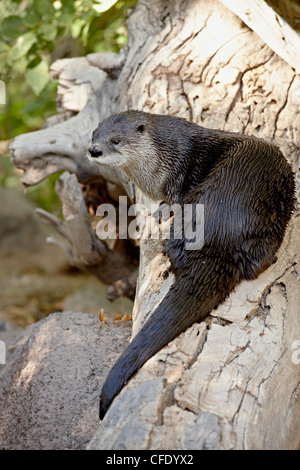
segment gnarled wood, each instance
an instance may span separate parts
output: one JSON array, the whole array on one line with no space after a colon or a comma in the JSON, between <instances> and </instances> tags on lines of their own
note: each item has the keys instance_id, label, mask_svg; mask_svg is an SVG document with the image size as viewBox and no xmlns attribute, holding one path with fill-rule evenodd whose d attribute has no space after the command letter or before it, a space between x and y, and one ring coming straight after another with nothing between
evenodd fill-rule
<instances>
[{"instance_id":1,"label":"gnarled wood","mask_svg":"<svg viewBox=\"0 0 300 470\"><path fill-rule=\"evenodd\" d=\"M234 0L220 0L222 4L228 8L241 18L249 27L259 35L272 50L281 57L300 75L300 57L299 53L300 47L300 37L288 24L284 19L280 16L263 0L240 0L237 2Z\"/></svg>"}]
</instances>

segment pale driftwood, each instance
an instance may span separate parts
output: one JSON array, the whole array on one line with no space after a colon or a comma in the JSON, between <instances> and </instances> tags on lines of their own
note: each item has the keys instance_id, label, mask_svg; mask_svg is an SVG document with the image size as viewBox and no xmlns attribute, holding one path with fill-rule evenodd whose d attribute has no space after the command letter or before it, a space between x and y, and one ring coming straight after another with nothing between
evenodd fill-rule
<instances>
[{"instance_id":1,"label":"pale driftwood","mask_svg":"<svg viewBox=\"0 0 300 470\"><path fill-rule=\"evenodd\" d=\"M75 172L80 183L99 177L130 193L132 201L150 203L126 181L120 173L88 165L84 157L94 123L113 112L130 108L185 117L207 127L224 129L252 134L274 141L280 146L296 172L298 168L300 141L300 120L299 107L300 77L256 34L241 23L240 19L216 0L158 0L151 3L141 0L129 20L129 40L127 48L116 62L116 67L102 65L104 56L93 57L93 63L115 72L109 75L79 58L57 64L57 76L67 88L70 84L76 105L61 99L63 109L75 110L82 105L75 88L83 83L90 83L90 94L84 108L70 120L36 133L18 137L12 145L16 164L25 169L24 181L29 184L61 168ZM294 218L276 264L253 282L244 282L206 322L193 326L149 361L115 400L89 447L93 449L187 449L210 448L235 449L295 449L299 444L299 405L296 400L299 389L299 366L292 360L295 341L300 338L299 321L299 219ZM159 252L159 246L151 240L142 240L139 273L134 311L134 335L164 296L173 280L171 275L166 281L163 274L167 267ZM49 146L54 134L58 140Z\"/></svg>"},{"instance_id":2,"label":"pale driftwood","mask_svg":"<svg viewBox=\"0 0 300 470\"><path fill-rule=\"evenodd\" d=\"M272 50L282 58L300 75L300 37L293 28L263 0L220 0L222 4L231 10L237 15L254 31L259 35Z\"/></svg>"},{"instance_id":3,"label":"pale driftwood","mask_svg":"<svg viewBox=\"0 0 300 470\"><path fill-rule=\"evenodd\" d=\"M91 226L91 216L88 214L81 189L77 181L76 175L65 172L59 179L56 186L58 195L63 203L63 211L64 221L41 209L36 210L37 215L47 223L51 224L60 234L68 240L70 244L69 248L53 237L49 237L48 242L57 244L63 248L69 260L70 264L82 268L86 266L91 266L95 267L103 262L107 254L106 246L99 240Z\"/></svg>"}]
</instances>

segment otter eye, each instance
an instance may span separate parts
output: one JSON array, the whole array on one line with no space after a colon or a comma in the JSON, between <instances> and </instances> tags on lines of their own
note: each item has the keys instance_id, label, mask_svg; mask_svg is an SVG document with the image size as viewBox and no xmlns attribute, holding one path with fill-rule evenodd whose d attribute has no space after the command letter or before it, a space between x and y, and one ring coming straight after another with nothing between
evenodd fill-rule
<instances>
[{"instance_id":1,"label":"otter eye","mask_svg":"<svg viewBox=\"0 0 300 470\"><path fill-rule=\"evenodd\" d=\"M114 139L111 139L111 143L114 145L118 145L120 142L120 140L116 138L112 138Z\"/></svg>"},{"instance_id":2,"label":"otter eye","mask_svg":"<svg viewBox=\"0 0 300 470\"><path fill-rule=\"evenodd\" d=\"M144 131L145 126L143 125L139 125L137 128L137 132L141 133L145 132Z\"/></svg>"}]
</instances>

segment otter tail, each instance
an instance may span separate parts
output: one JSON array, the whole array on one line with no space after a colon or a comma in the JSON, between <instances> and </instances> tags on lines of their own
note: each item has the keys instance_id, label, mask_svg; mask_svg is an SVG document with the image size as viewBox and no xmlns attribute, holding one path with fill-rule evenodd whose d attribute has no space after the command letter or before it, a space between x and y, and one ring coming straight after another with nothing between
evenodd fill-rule
<instances>
[{"instance_id":1,"label":"otter tail","mask_svg":"<svg viewBox=\"0 0 300 470\"><path fill-rule=\"evenodd\" d=\"M117 361L109 373L102 390L100 401L100 420L104 417L111 402L130 378L147 360L195 322L200 321L209 314L211 310L221 303L239 281L238 269L231 264L227 272L220 268L220 259L213 257L208 258L202 251L205 269L200 273L196 273L191 269L179 277L172 286L168 293L148 320L134 338L125 351ZM197 267L202 266L198 258Z\"/></svg>"}]
</instances>

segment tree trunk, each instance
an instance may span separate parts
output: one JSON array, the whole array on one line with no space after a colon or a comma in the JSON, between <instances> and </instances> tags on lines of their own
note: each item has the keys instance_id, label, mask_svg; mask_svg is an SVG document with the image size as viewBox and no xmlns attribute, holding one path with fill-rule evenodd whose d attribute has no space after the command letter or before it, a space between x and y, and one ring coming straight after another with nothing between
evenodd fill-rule
<instances>
[{"instance_id":1,"label":"tree trunk","mask_svg":"<svg viewBox=\"0 0 300 470\"><path fill-rule=\"evenodd\" d=\"M86 154L92 131L98 122L112 113L128 109L181 116L209 128L217 128L254 135L275 142L290 161L299 181L300 115L300 88L299 63L291 64L294 56L288 39L293 36L296 49L300 37L281 19L277 22L281 32L283 23L286 36L281 47L289 52L281 55L276 42L269 38L267 45L255 20L248 23L252 30L230 8L231 1L203 0L156 0L151 3L141 0L128 21L128 46L119 54L93 54L81 58L60 60L53 64L52 73L60 82L59 95L62 112L60 117L51 119L51 126L39 131L17 137L12 145L15 166L24 169L23 184L34 185L54 172L66 170L57 184L66 221L60 222L50 214L39 211L39 215L57 228L58 232L68 239L70 246L66 249L71 262L107 279L111 286L112 295L118 295L117 278L123 278L121 293L132 292L137 267L132 264L136 258L126 254L133 242L106 244L95 236L95 209L101 202L116 201L119 195L127 195L131 202L152 203L118 171L101 168L87 159ZM300 445L299 424L299 345L300 333L298 315L300 302L299 275L299 218L295 215L289 227L283 244L278 253L278 261L254 281L244 281L227 300L203 322L192 326L146 363L115 400L90 444L90 449L295 449ZM166 263L160 253L160 245L152 240L141 240L139 272L135 299L133 335L137 331L164 296L172 280L162 278ZM264 7L264 2L248 1L250 14L253 4ZM118 261L122 265L121 273L116 273ZM274 21L274 37L279 35Z\"/></svg>"}]
</instances>

